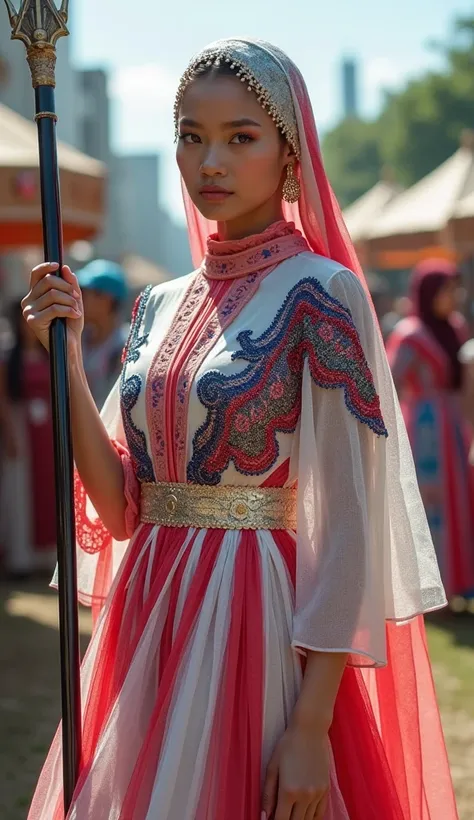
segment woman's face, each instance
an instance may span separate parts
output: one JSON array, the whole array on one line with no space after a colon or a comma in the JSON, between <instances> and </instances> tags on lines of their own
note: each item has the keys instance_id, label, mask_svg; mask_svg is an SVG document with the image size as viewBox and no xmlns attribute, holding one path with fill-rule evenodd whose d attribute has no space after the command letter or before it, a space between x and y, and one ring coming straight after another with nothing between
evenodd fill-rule
<instances>
[{"instance_id":1,"label":"woman's face","mask_svg":"<svg viewBox=\"0 0 474 820\"><path fill-rule=\"evenodd\" d=\"M438 319L448 319L451 314L458 309L460 301L460 288L458 280L453 278L447 281L440 289L436 295L433 302L433 312Z\"/></svg>"},{"instance_id":2,"label":"woman's face","mask_svg":"<svg viewBox=\"0 0 474 820\"><path fill-rule=\"evenodd\" d=\"M177 151L177 162L190 198L204 217L219 222L219 230L228 238L236 238L262 230L282 215L281 190L287 164L292 155L271 118L262 108L254 93L247 90L247 85L236 78L209 74L190 83L184 94L179 113L179 139Z\"/></svg>"}]
</instances>

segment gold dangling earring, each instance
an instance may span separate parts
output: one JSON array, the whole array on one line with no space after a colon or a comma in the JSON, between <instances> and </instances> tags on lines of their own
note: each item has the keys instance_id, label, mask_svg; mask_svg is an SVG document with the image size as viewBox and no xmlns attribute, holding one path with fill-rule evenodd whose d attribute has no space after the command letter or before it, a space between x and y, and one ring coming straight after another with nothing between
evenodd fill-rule
<instances>
[{"instance_id":1,"label":"gold dangling earring","mask_svg":"<svg viewBox=\"0 0 474 820\"><path fill-rule=\"evenodd\" d=\"M301 187L298 178L295 176L294 171L293 163L289 163L287 166L287 174L285 182L284 181L282 192L283 200L288 203L293 204L297 202L301 195Z\"/></svg>"}]
</instances>

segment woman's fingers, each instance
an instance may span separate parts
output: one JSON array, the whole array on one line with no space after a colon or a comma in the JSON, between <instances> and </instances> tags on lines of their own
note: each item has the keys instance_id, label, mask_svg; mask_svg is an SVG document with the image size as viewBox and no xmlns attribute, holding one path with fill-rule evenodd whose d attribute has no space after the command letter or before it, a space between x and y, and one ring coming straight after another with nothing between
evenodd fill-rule
<instances>
[{"instance_id":1,"label":"woman's fingers","mask_svg":"<svg viewBox=\"0 0 474 820\"><path fill-rule=\"evenodd\" d=\"M55 318L75 319L79 318L81 314L71 307L63 305L54 304L44 310L36 312L31 312L27 317L27 322L42 327L48 326Z\"/></svg>"},{"instance_id":2,"label":"woman's fingers","mask_svg":"<svg viewBox=\"0 0 474 820\"><path fill-rule=\"evenodd\" d=\"M324 820L326 813L328 805L329 799L329 793L326 793L319 802L315 804L316 808L313 814L310 813L305 820Z\"/></svg>"},{"instance_id":3,"label":"woman's fingers","mask_svg":"<svg viewBox=\"0 0 474 820\"><path fill-rule=\"evenodd\" d=\"M62 268L62 276L64 281L66 282L79 292L80 290L78 282L76 275L72 271L69 266L65 265Z\"/></svg>"},{"instance_id":4,"label":"woman's fingers","mask_svg":"<svg viewBox=\"0 0 474 820\"><path fill-rule=\"evenodd\" d=\"M34 307L34 312L40 312L53 305L57 305L68 306L76 310L80 316L80 305L76 298L70 294L55 288L49 290L37 299L35 300Z\"/></svg>"},{"instance_id":5,"label":"woman's fingers","mask_svg":"<svg viewBox=\"0 0 474 820\"><path fill-rule=\"evenodd\" d=\"M295 793L279 790L278 799L275 815L275 820L324 820L324 818L328 803L328 795L326 794L319 799L314 797L314 793Z\"/></svg>"},{"instance_id":6,"label":"woman's fingers","mask_svg":"<svg viewBox=\"0 0 474 820\"><path fill-rule=\"evenodd\" d=\"M275 820L293 820L294 815L293 810L296 806L294 798L289 793L279 790L278 799L275 815L274 816Z\"/></svg>"},{"instance_id":7,"label":"woman's fingers","mask_svg":"<svg viewBox=\"0 0 474 820\"><path fill-rule=\"evenodd\" d=\"M80 344L80 336L83 326L83 310L82 297L77 279L68 266L62 266L62 276L58 275L58 265L54 263L43 263L32 270L30 280L30 291L22 301L23 315L32 331L47 350L49 349L49 328L53 320L58 318L69 320L68 327L74 332L68 335L68 340Z\"/></svg>"},{"instance_id":8,"label":"woman's fingers","mask_svg":"<svg viewBox=\"0 0 474 820\"><path fill-rule=\"evenodd\" d=\"M311 803L306 801L302 802L298 801L300 802L294 804L293 810L290 816L292 820L312 820L314 819L314 813L317 803ZM311 806L313 806L313 812L311 815Z\"/></svg>"},{"instance_id":9,"label":"woman's fingers","mask_svg":"<svg viewBox=\"0 0 474 820\"><path fill-rule=\"evenodd\" d=\"M77 278L68 266L63 266L62 271L62 277L57 272L59 266L55 263L44 263L32 269L30 280L30 291L24 299L23 303L32 301L45 293L49 290L54 289L69 293L77 299L81 299L80 289Z\"/></svg>"},{"instance_id":10,"label":"woman's fingers","mask_svg":"<svg viewBox=\"0 0 474 820\"><path fill-rule=\"evenodd\" d=\"M278 761L277 754L275 753L269 764L267 769L265 782L263 790L262 811L265 813L267 820L270 820L276 807L278 792Z\"/></svg>"},{"instance_id":11,"label":"woman's fingers","mask_svg":"<svg viewBox=\"0 0 474 820\"><path fill-rule=\"evenodd\" d=\"M46 274L42 279L37 282L23 301L28 302L36 301L39 297L52 290L58 291L72 295L76 293L76 298L80 298L79 290L75 289L73 285L56 275L52 274Z\"/></svg>"},{"instance_id":12,"label":"woman's fingers","mask_svg":"<svg viewBox=\"0 0 474 820\"><path fill-rule=\"evenodd\" d=\"M58 276L57 272L59 269L58 263L45 262L33 268L31 272L30 281L30 288L33 289L38 282L43 279L47 274L56 273Z\"/></svg>"}]
</instances>

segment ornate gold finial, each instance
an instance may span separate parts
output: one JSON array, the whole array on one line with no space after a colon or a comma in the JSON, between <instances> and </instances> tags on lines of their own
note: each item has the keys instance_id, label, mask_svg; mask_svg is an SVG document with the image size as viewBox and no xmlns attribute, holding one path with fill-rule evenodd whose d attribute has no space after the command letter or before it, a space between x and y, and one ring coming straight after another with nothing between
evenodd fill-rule
<instances>
[{"instance_id":1,"label":"ornate gold finial","mask_svg":"<svg viewBox=\"0 0 474 820\"><path fill-rule=\"evenodd\" d=\"M17 13L11 0L5 0L6 5L12 29L11 39L20 39L27 47L27 57L31 72L33 85L35 88L42 85L55 86L55 68L56 58L55 45L58 39L69 34L67 26L69 0L63 0L59 11L51 0L23 0Z\"/></svg>"}]
</instances>

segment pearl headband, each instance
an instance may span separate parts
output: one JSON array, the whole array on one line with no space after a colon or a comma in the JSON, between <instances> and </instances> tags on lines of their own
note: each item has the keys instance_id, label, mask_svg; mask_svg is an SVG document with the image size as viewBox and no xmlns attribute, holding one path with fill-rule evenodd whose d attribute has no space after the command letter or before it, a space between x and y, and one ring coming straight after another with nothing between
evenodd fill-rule
<instances>
[{"instance_id":1,"label":"pearl headband","mask_svg":"<svg viewBox=\"0 0 474 820\"><path fill-rule=\"evenodd\" d=\"M241 82L247 84L247 89L255 93L261 106L271 117L299 160L300 148L296 119L290 87L283 71L271 54L256 42L230 39L218 41L210 45L193 58L180 80L174 105L175 134L178 138L178 125L179 111L186 88L195 78L197 69L201 67L217 67L222 63L226 63Z\"/></svg>"}]
</instances>

